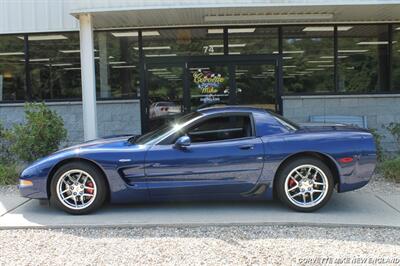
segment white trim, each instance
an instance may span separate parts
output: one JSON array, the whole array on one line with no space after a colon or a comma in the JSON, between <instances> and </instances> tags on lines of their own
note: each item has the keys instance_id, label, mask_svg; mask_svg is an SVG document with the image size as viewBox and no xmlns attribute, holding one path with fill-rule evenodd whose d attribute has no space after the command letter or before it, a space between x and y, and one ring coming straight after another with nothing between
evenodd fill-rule
<instances>
[{"instance_id":1,"label":"white trim","mask_svg":"<svg viewBox=\"0 0 400 266\"><path fill-rule=\"evenodd\" d=\"M284 3L275 2L273 3L250 3L243 1L243 3L231 4L233 3L226 3L218 4L214 3L194 4L182 4L178 5L174 4L173 5L166 3L164 5L134 6L119 7L107 8L86 8L71 10L70 14L75 17L79 17L80 14L88 14L110 12L144 11L153 10L169 10L174 9L179 10L183 9L226 8L246 8L250 7L254 8L273 7L305 7L328 6L373 6L392 5L396 5L399 3L396 1L389 1L371 0L369 1L363 1L360 5L360 1L347 1L343 3L336 1L322 1L305 3L304 1L300 1L297 3L290 2Z\"/></svg>"},{"instance_id":2,"label":"white trim","mask_svg":"<svg viewBox=\"0 0 400 266\"><path fill-rule=\"evenodd\" d=\"M138 99L131 99L129 100L107 100L97 101L97 104L117 104L136 103L140 103L140 100ZM82 101L64 101L62 102L44 102L46 106L56 106L75 105L82 105ZM6 103L0 103L0 107L21 107L25 106L25 103L24 102L18 103L8 103L4 102Z\"/></svg>"},{"instance_id":3,"label":"white trim","mask_svg":"<svg viewBox=\"0 0 400 266\"><path fill-rule=\"evenodd\" d=\"M325 99L330 98L328 99L336 98L340 99L341 98L400 98L400 94L361 94L357 95L302 95L282 96L283 101L284 100L304 99Z\"/></svg>"}]
</instances>

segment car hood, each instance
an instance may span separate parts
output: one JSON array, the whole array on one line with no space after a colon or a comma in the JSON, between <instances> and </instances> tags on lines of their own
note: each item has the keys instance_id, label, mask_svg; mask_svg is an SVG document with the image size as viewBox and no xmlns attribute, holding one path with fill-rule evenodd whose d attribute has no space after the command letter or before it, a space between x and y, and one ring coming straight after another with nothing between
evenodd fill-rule
<instances>
[{"instance_id":1,"label":"car hood","mask_svg":"<svg viewBox=\"0 0 400 266\"><path fill-rule=\"evenodd\" d=\"M55 154L61 153L66 151L75 150L80 150L84 149L87 150L91 149L112 148L116 148L131 145L133 145L127 141L127 140L135 135L124 135L122 136L109 137L101 138L85 142L84 143L68 147L58 151Z\"/></svg>"}]
</instances>

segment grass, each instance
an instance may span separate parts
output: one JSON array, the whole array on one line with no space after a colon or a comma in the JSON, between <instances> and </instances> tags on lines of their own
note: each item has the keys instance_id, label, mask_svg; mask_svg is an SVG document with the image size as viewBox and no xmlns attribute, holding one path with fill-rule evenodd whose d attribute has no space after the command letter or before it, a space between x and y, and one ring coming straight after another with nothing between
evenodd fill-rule
<instances>
[{"instance_id":1,"label":"grass","mask_svg":"<svg viewBox=\"0 0 400 266\"><path fill-rule=\"evenodd\" d=\"M390 159L383 161L379 167L379 170L385 178L395 181L400 183L400 156L397 157L393 159Z\"/></svg>"},{"instance_id":2,"label":"grass","mask_svg":"<svg viewBox=\"0 0 400 266\"><path fill-rule=\"evenodd\" d=\"M16 165L12 164L7 165L5 164L0 164L0 185L13 185L17 183L18 177L18 173Z\"/></svg>"}]
</instances>

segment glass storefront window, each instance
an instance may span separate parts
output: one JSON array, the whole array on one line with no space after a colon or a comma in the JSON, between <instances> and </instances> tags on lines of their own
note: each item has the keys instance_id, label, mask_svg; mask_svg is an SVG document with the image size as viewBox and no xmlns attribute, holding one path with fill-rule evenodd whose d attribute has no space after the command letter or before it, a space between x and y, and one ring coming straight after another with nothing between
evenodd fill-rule
<instances>
[{"instance_id":1,"label":"glass storefront window","mask_svg":"<svg viewBox=\"0 0 400 266\"><path fill-rule=\"evenodd\" d=\"M96 76L97 98L102 99L130 99L139 97L140 93L139 59L138 44L138 35L137 31L99 31L94 34Z\"/></svg>"},{"instance_id":2,"label":"glass storefront window","mask_svg":"<svg viewBox=\"0 0 400 266\"><path fill-rule=\"evenodd\" d=\"M294 27L283 27L283 67L284 89L285 93L322 93L333 92L334 88L334 66L333 62L334 50L333 51L334 41L333 36L334 30L333 26L298 26Z\"/></svg>"},{"instance_id":3,"label":"glass storefront window","mask_svg":"<svg viewBox=\"0 0 400 266\"><path fill-rule=\"evenodd\" d=\"M388 80L387 73L389 73L388 56L388 25L350 25L348 26L343 26L344 30L339 30L342 27L338 27L338 52L339 86L338 91L342 92L361 93L383 91L387 91L388 85Z\"/></svg>"},{"instance_id":4,"label":"glass storefront window","mask_svg":"<svg viewBox=\"0 0 400 266\"><path fill-rule=\"evenodd\" d=\"M229 55L254 54L270 54L277 53L278 49L278 29L273 27L259 27L255 28L228 28L228 39Z\"/></svg>"},{"instance_id":5,"label":"glass storefront window","mask_svg":"<svg viewBox=\"0 0 400 266\"><path fill-rule=\"evenodd\" d=\"M223 29L215 28L194 28L192 29L172 29L164 30L144 31L142 32L143 40L143 49L145 57L152 58L171 56L195 56L205 55L209 56L216 55L223 55Z\"/></svg>"},{"instance_id":6,"label":"glass storefront window","mask_svg":"<svg viewBox=\"0 0 400 266\"><path fill-rule=\"evenodd\" d=\"M0 36L0 101L8 101L25 100L25 85L24 56L25 58L24 49L24 41L12 35L8 35L4 36Z\"/></svg>"},{"instance_id":7,"label":"glass storefront window","mask_svg":"<svg viewBox=\"0 0 400 266\"><path fill-rule=\"evenodd\" d=\"M80 99L81 95L81 75L80 64L79 35L77 31L72 33L29 34L28 38L29 46L29 60L32 89L32 100L55 99ZM19 36L15 39L23 39L23 36Z\"/></svg>"},{"instance_id":8,"label":"glass storefront window","mask_svg":"<svg viewBox=\"0 0 400 266\"><path fill-rule=\"evenodd\" d=\"M392 72L392 91L400 91L400 24L398 24L393 26L393 34L392 55L392 67L393 65Z\"/></svg>"}]
</instances>

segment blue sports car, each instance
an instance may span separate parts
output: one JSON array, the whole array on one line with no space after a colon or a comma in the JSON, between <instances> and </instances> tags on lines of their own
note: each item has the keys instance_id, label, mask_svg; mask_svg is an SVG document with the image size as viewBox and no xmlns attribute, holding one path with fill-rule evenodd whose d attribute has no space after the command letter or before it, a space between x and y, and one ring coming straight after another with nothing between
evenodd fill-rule
<instances>
[{"instance_id":1,"label":"blue sports car","mask_svg":"<svg viewBox=\"0 0 400 266\"><path fill-rule=\"evenodd\" d=\"M376 149L373 137L367 130L343 125L326 125L300 126L272 112L254 108L234 106L201 109L178 118L171 123L156 130L140 136L129 136L100 139L88 142L59 151L34 163L23 171L20 177L20 191L23 196L36 199L49 199L52 204L71 214L86 214L99 208L107 201L114 203L177 200L268 200L275 197L294 210L308 212L315 211L327 203L335 187L339 193L360 188L368 182L374 170L376 162Z\"/></svg>"}]
</instances>

